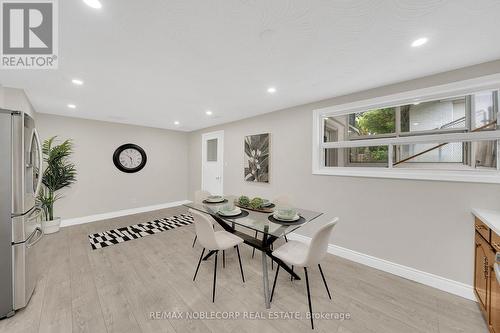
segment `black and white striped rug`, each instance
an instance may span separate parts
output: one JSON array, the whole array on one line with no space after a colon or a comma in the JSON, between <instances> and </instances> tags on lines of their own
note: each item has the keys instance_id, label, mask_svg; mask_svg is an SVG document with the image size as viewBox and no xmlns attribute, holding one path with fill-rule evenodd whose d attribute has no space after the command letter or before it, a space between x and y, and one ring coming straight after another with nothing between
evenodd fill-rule
<instances>
[{"instance_id":1,"label":"black and white striped rug","mask_svg":"<svg viewBox=\"0 0 500 333\"><path fill-rule=\"evenodd\" d=\"M114 229L99 233L88 235L92 249L97 249L139 238L184 226L189 225L193 223L193 216L185 214L181 214L175 216L137 224L130 226Z\"/></svg>"}]
</instances>

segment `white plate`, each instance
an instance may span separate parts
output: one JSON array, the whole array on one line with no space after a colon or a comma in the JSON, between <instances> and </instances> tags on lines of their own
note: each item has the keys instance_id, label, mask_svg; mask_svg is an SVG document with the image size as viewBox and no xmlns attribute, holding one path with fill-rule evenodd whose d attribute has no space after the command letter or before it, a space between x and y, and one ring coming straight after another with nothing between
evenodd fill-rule
<instances>
[{"instance_id":1,"label":"white plate","mask_svg":"<svg viewBox=\"0 0 500 333\"><path fill-rule=\"evenodd\" d=\"M222 212L224 211L218 211L219 214L225 216L235 216L241 214L241 209L237 208L232 211L228 211Z\"/></svg>"},{"instance_id":2,"label":"white plate","mask_svg":"<svg viewBox=\"0 0 500 333\"><path fill-rule=\"evenodd\" d=\"M300 217L297 213L292 219L285 219L280 217L275 214L273 214L273 217L278 220L281 221L288 222L292 222L296 221L300 219Z\"/></svg>"},{"instance_id":3,"label":"white plate","mask_svg":"<svg viewBox=\"0 0 500 333\"><path fill-rule=\"evenodd\" d=\"M222 197L218 198L207 198L206 201L212 203L216 203L223 202L225 199Z\"/></svg>"}]
</instances>

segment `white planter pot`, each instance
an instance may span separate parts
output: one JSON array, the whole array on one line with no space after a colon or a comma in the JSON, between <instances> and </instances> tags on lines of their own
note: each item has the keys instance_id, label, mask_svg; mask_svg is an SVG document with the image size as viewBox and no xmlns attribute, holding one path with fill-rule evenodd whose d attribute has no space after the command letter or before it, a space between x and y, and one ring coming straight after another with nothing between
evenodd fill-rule
<instances>
[{"instance_id":1,"label":"white planter pot","mask_svg":"<svg viewBox=\"0 0 500 333\"><path fill-rule=\"evenodd\" d=\"M50 221L43 221L42 223L43 231L45 234L49 234L53 233L58 232L60 228L61 218L55 218L54 220Z\"/></svg>"}]
</instances>

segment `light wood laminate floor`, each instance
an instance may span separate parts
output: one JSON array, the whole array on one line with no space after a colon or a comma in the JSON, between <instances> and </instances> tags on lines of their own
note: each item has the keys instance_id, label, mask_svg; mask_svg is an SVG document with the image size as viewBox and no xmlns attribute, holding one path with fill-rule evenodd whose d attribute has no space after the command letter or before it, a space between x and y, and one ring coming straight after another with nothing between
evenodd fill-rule
<instances>
[{"instance_id":1,"label":"light wood laminate floor","mask_svg":"<svg viewBox=\"0 0 500 333\"><path fill-rule=\"evenodd\" d=\"M186 212L185 208L179 207L70 227L62 228L59 233L47 236L40 252L44 265L43 273L29 305L14 316L0 321L0 332L93 332L277 332L302 332L311 330L309 320L257 319L242 318L244 311L255 316L268 315L263 303L260 253L252 260L250 247L242 246L241 251L246 283L242 283L235 251L226 251L226 268L222 269L221 259L217 275L217 292L215 305L211 302L213 258L202 263L196 282L191 281L201 250L199 245L191 248L195 226L183 227L97 250L90 250L88 234ZM350 313L350 320L315 320L317 332L359 333L374 332L385 333L400 332L488 332L475 303L402 278L333 256L329 254L322 266L332 292L333 300L328 299L318 269L309 269L314 311L328 313ZM305 315L308 310L304 280L291 282L288 275L281 269L271 310L275 313L299 312ZM150 312L206 313L210 311L239 312L241 317L234 320L164 319L150 319ZM269 270L270 284L274 276L274 271Z\"/></svg>"}]
</instances>

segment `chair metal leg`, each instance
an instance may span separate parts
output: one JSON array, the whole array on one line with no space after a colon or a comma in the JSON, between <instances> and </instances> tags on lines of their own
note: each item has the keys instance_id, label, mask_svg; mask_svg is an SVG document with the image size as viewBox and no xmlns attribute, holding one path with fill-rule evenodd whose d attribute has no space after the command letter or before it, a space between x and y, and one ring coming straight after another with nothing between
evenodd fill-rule
<instances>
[{"instance_id":1,"label":"chair metal leg","mask_svg":"<svg viewBox=\"0 0 500 333\"><path fill-rule=\"evenodd\" d=\"M288 242L287 236L285 234L284 236L285 242Z\"/></svg>"},{"instance_id":2,"label":"chair metal leg","mask_svg":"<svg viewBox=\"0 0 500 333\"><path fill-rule=\"evenodd\" d=\"M239 246L236 246L236 250L237 250L238 257L240 268L242 279L243 283L245 283L244 273L243 272L241 260L239 248Z\"/></svg>"},{"instance_id":3,"label":"chair metal leg","mask_svg":"<svg viewBox=\"0 0 500 333\"><path fill-rule=\"evenodd\" d=\"M253 248L252 255L252 260L254 258L255 252L255 248ZM256 231L255 233L255 237L256 239L258 235L258 231Z\"/></svg>"},{"instance_id":4,"label":"chair metal leg","mask_svg":"<svg viewBox=\"0 0 500 333\"><path fill-rule=\"evenodd\" d=\"M272 302L273 297L274 293L277 280L279 270L280 266L278 265L277 264L277 269L274 280L272 290L270 297L270 302Z\"/></svg>"},{"instance_id":5,"label":"chair metal leg","mask_svg":"<svg viewBox=\"0 0 500 333\"><path fill-rule=\"evenodd\" d=\"M318 264L319 269L324 283L326 289L330 300L331 299L332 299L327 283L327 282L324 275L320 264Z\"/></svg>"},{"instance_id":6,"label":"chair metal leg","mask_svg":"<svg viewBox=\"0 0 500 333\"><path fill-rule=\"evenodd\" d=\"M223 250L223 268L225 268L225 250Z\"/></svg>"},{"instance_id":7,"label":"chair metal leg","mask_svg":"<svg viewBox=\"0 0 500 333\"><path fill-rule=\"evenodd\" d=\"M290 275L290 281L293 281L293 275ZM292 264L291 268L292 272L294 271L294 267Z\"/></svg>"},{"instance_id":8,"label":"chair metal leg","mask_svg":"<svg viewBox=\"0 0 500 333\"><path fill-rule=\"evenodd\" d=\"M217 264L218 252L219 251L216 251L215 254L214 275L213 282L213 298L212 302L216 301L215 300L216 281Z\"/></svg>"},{"instance_id":9,"label":"chair metal leg","mask_svg":"<svg viewBox=\"0 0 500 333\"><path fill-rule=\"evenodd\" d=\"M312 306L311 300L309 283L307 269L308 268L304 267L306 282L307 292L309 308L311 324L312 329L314 329L313 317Z\"/></svg>"},{"instance_id":10,"label":"chair metal leg","mask_svg":"<svg viewBox=\"0 0 500 333\"><path fill-rule=\"evenodd\" d=\"M264 297L266 309L270 309L269 292L268 268L267 261L267 255L265 251L261 252L262 265L262 269L263 275L262 273L263 281Z\"/></svg>"},{"instance_id":11,"label":"chair metal leg","mask_svg":"<svg viewBox=\"0 0 500 333\"><path fill-rule=\"evenodd\" d=\"M205 248L203 248L198 264L193 278L193 280L194 282L197 275L202 259L205 251Z\"/></svg>"},{"instance_id":12,"label":"chair metal leg","mask_svg":"<svg viewBox=\"0 0 500 333\"><path fill-rule=\"evenodd\" d=\"M195 235L195 237L193 241L192 247L193 249L197 240L197 235Z\"/></svg>"}]
</instances>

